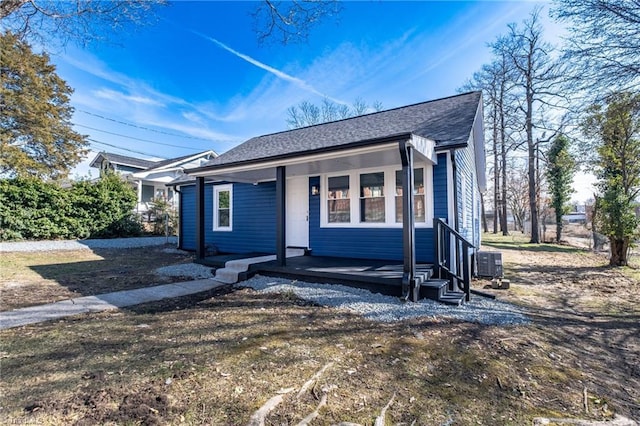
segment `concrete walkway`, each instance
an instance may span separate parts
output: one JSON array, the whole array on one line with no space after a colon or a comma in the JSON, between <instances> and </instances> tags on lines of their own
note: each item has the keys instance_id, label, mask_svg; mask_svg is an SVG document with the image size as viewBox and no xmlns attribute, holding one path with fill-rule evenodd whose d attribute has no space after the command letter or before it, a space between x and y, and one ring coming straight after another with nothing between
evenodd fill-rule
<instances>
[{"instance_id":1,"label":"concrete walkway","mask_svg":"<svg viewBox=\"0 0 640 426\"><path fill-rule=\"evenodd\" d=\"M0 312L0 330L57 319L68 316L91 312L96 312L121 308L149 302L189 295L219 287L228 284L212 279L197 280L115 292L66 300L54 303L23 308L10 311Z\"/></svg>"}]
</instances>

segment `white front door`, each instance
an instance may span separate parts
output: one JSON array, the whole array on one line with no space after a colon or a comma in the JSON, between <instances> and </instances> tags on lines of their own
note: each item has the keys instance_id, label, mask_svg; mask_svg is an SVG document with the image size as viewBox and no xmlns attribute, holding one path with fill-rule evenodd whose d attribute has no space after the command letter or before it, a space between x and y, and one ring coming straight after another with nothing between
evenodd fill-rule
<instances>
[{"instance_id":1,"label":"white front door","mask_svg":"<svg viewBox=\"0 0 640 426\"><path fill-rule=\"evenodd\" d=\"M308 177L294 177L287 179L286 184L286 245L289 247L299 247L308 248L309 242L308 208L309 204L309 192Z\"/></svg>"}]
</instances>

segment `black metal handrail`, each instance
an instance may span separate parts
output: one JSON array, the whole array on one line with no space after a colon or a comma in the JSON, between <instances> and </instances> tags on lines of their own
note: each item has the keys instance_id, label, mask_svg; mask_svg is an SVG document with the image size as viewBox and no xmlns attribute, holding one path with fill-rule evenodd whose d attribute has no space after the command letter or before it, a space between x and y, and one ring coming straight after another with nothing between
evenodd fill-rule
<instances>
[{"instance_id":1,"label":"black metal handrail","mask_svg":"<svg viewBox=\"0 0 640 426\"><path fill-rule=\"evenodd\" d=\"M475 249L475 246L468 241L463 236L450 226L442 219L438 218L434 218L434 234L436 262L436 272L439 278L445 278L449 280L449 290L454 291L456 286L464 292L466 301L470 301L471 286L471 266L472 266L470 249ZM452 263L452 257L456 259Z\"/></svg>"}]
</instances>

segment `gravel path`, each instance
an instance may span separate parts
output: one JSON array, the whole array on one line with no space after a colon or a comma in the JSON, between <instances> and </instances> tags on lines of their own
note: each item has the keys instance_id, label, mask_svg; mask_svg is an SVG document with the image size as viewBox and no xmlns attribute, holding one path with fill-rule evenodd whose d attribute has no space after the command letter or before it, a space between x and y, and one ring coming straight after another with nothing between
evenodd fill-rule
<instances>
[{"instance_id":1,"label":"gravel path","mask_svg":"<svg viewBox=\"0 0 640 426\"><path fill-rule=\"evenodd\" d=\"M0 243L0 252L33 252L62 250L100 249L110 249L133 248L163 245L167 243L177 245L177 237L140 237L138 238L95 239L79 240L41 241L11 242L6 242Z\"/></svg>"},{"instance_id":2,"label":"gravel path","mask_svg":"<svg viewBox=\"0 0 640 426\"><path fill-rule=\"evenodd\" d=\"M391 322L420 317L447 317L469 322L496 325L518 325L530 323L528 319L521 309L511 304L478 296L472 297L471 301L460 307L447 306L431 300L422 300L416 303L403 302L398 298L342 285L310 283L277 278L257 276L237 285L250 287L261 292L292 292L302 299L312 301L321 305L342 308L358 313L369 319L382 322Z\"/></svg>"},{"instance_id":3,"label":"gravel path","mask_svg":"<svg viewBox=\"0 0 640 426\"><path fill-rule=\"evenodd\" d=\"M343 308L362 315L372 320L383 322L391 322L420 317L445 317L470 322L492 325L522 325L530 322L523 310L515 305L474 295L471 301L460 307L447 306L431 300L422 300L417 303L404 303L397 298L342 285L309 283L280 278L256 276L248 280L238 283L238 287L249 287L261 292L281 293L292 292L301 298L325 306ZM184 264L161 268L155 271L164 275L200 278L211 275L211 269L195 264Z\"/></svg>"}]
</instances>

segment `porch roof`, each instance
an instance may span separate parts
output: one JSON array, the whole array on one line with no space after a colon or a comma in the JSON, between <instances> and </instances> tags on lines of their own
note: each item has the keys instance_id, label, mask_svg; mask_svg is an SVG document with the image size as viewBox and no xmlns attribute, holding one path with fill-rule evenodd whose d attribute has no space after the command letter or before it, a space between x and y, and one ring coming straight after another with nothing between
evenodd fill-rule
<instances>
[{"instance_id":1,"label":"porch roof","mask_svg":"<svg viewBox=\"0 0 640 426\"><path fill-rule=\"evenodd\" d=\"M481 98L481 93L477 91L351 118L253 138L210 161L201 167L188 170L189 174L202 175L222 169L239 166L352 148L389 143L393 141L416 139L427 139L435 142L435 149L442 149L465 146L469 141Z\"/></svg>"}]
</instances>

